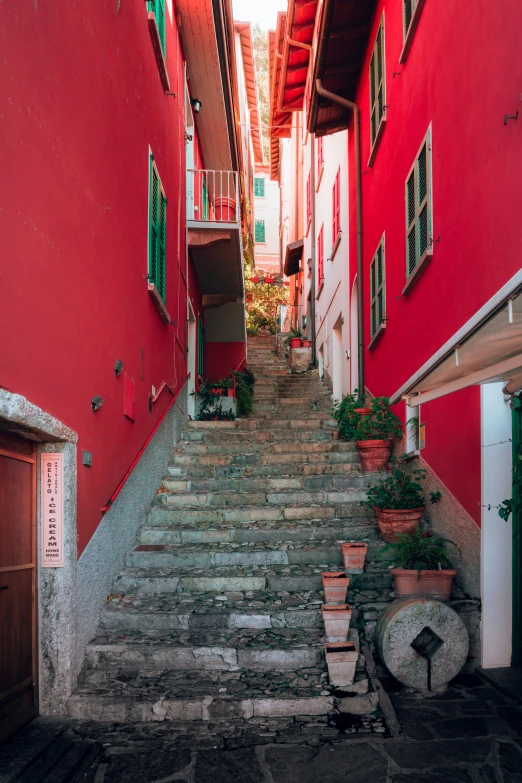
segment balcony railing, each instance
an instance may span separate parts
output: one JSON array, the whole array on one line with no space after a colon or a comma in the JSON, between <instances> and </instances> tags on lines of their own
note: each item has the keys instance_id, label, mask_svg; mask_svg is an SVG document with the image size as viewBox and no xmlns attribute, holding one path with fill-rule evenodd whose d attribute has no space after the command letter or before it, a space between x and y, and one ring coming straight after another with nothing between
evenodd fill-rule
<instances>
[{"instance_id":1,"label":"balcony railing","mask_svg":"<svg viewBox=\"0 0 522 783\"><path fill-rule=\"evenodd\" d=\"M218 223L239 223L238 173L233 171L217 170L208 170L188 169L187 174L187 221Z\"/></svg>"}]
</instances>

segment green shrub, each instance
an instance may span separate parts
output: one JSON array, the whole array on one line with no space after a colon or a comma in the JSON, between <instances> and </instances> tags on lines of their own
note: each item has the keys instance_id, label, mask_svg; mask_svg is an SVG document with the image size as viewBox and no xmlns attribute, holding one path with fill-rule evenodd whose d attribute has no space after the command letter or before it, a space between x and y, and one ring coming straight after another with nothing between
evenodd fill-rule
<instances>
[{"instance_id":1,"label":"green shrub","mask_svg":"<svg viewBox=\"0 0 522 783\"><path fill-rule=\"evenodd\" d=\"M421 483L426 477L426 470L419 468L414 468L412 462L404 455L399 458L394 457L390 460L391 470L388 476L369 488L367 492L367 501L361 501L361 505L382 510L406 510L424 507L426 503L426 497ZM438 502L441 498L440 492L431 491L429 500L432 504Z\"/></svg>"},{"instance_id":2,"label":"green shrub","mask_svg":"<svg viewBox=\"0 0 522 783\"><path fill-rule=\"evenodd\" d=\"M332 417L338 422L339 437L344 440L354 440L360 418L360 415L355 413L355 410L365 406L366 402L364 394L357 389L355 389L353 394L349 394L344 397L341 402L334 403L331 413Z\"/></svg>"},{"instance_id":3,"label":"green shrub","mask_svg":"<svg viewBox=\"0 0 522 783\"><path fill-rule=\"evenodd\" d=\"M251 413L253 405L253 397L251 389L249 385L239 373L236 377L236 403L237 415L241 417L247 416Z\"/></svg>"},{"instance_id":4,"label":"green shrub","mask_svg":"<svg viewBox=\"0 0 522 783\"><path fill-rule=\"evenodd\" d=\"M454 542L440 535L429 532L421 532L418 527L412 535L397 534L397 542L385 546L381 551L393 550L393 554L389 561L399 568L413 570L437 570L451 567L451 563L448 558L446 548L448 544L456 546Z\"/></svg>"},{"instance_id":5,"label":"green shrub","mask_svg":"<svg viewBox=\"0 0 522 783\"><path fill-rule=\"evenodd\" d=\"M360 417L356 425L355 440L383 440L401 438L403 431L403 426L401 420L391 411L389 399L385 397L376 397L371 399L371 415Z\"/></svg>"}]
</instances>

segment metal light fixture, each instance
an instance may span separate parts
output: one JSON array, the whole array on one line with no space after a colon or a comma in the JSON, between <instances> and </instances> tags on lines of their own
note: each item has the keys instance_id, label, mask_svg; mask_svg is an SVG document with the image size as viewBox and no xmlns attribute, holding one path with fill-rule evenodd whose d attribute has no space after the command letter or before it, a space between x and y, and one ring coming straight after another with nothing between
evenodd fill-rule
<instances>
[{"instance_id":1,"label":"metal light fixture","mask_svg":"<svg viewBox=\"0 0 522 783\"><path fill-rule=\"evenodd\" d=\"M123 367L123 362L120 360L116 360L114 367L114 371L117 378L121 374Z\"/></svg>"},{"instance_id":2,"label":"metal light fixture","mask_svg":"<svg viewBox=\"0 0 522 783\"><path fill-rule=\"evenodd\" d=\"M92 411L94 412L98 411L101 407L103 403L103 398L101 398L101 397L97 395L91 399L91 403Z\"/></svg>"},{"instance_id":3,"label":"metal light fixture","mask_svg":"<svg viewBox=\"0 0 522 783\"><path fill-rule=\"evenodd\" d=\"M190 101L191 105L193 109L194 113L199 113L200 110L202 106L201 102L196 98L191 98Z\"/></svg>"}]
</instances>

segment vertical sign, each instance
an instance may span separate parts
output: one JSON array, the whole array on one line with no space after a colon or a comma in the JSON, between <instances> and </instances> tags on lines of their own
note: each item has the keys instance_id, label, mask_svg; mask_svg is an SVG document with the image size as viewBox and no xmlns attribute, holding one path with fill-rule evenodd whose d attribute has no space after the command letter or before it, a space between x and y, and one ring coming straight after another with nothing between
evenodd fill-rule
<instances>
[{"instance_id":1,"label":"vertical sign","mask_svg":"<svg viewBox=\"0 0 522 783\"><path fill-rule=\"evenodd\" d=\"M43 567L63 567L63 455L59 453L41 454L41 554Z\"/></svg>"}]
</instances>

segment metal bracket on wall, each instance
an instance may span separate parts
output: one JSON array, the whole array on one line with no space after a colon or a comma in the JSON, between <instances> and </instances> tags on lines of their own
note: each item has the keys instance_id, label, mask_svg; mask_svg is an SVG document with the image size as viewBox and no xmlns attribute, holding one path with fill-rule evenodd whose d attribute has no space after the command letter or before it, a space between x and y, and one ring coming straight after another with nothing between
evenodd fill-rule
<instances>
[{"instance_id":1,"label":"metal bracket on wall","mask_svg":"<svg viewBox=\"0 0 522 783\"><path fill-rule=\"evenodd\" d=\"M504 126L506 126L510 120L514 120L514 121L518 120L519 113L518 109L514 115L504 115Z\"/></svg>"}]
</instances>

